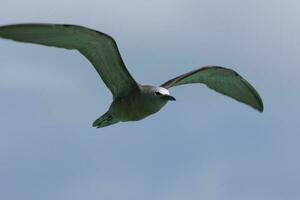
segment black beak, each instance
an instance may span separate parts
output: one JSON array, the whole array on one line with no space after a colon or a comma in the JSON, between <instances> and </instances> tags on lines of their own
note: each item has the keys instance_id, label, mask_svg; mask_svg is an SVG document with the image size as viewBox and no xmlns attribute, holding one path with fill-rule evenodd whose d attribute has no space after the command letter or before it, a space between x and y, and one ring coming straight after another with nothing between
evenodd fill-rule
<instances>
[{"instance_id":1,"label":"black beak","mask_svg":"<svg viewBox=\"0 0 300 200\"><path fill-rule=\"evenodd\" d=\"M165 100L172 101L176 101L176 100L173 96L169 95L163 95L161 98Z\"/></svg>"}]
</instances>

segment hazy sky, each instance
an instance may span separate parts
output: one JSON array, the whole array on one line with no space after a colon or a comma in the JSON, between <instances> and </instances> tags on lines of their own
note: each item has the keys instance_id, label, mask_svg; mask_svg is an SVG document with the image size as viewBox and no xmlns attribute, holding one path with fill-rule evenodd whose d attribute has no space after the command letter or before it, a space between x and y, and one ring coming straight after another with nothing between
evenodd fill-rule
<instances>
[{"instance_id":1,"label":"hazy sky","mask_svg":"<svg viewBox=\"0 0 300 200\"><path fill-rule=\"evenodd\" d=\"M175 76L207 64L221 65L235 69L255 86L263 98L265 110L262 114L246 106L199 85L182 86L171 90L177 101L171 102L157 114L138 122L121 123L102 129L91 128L92 122L106 111L111 102L111 94L88 61L77 52L60 49L0 40L0 126L0 199L11 200L27 199L34 200L97 200L131 200L135 199L152 200L200 200L267 200L299 200L300 168L299 147L300 133L299 127L300 99L299 89L300 81L300 25L299 0L254 0L250 1L230 0L187 0L117 1L87 0L81 1L41 0L1 0L0 15L0 25L27 22L62 23L77 24L93 28L111 35L115 38L127 67L136 80L142 83L158 85Z\"/></svg>"}]
</instances>

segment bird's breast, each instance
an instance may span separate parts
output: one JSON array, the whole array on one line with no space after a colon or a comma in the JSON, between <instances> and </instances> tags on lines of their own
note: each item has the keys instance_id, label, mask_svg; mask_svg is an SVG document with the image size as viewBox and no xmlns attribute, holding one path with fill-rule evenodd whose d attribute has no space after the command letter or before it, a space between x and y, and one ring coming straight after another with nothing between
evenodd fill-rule
<instances>
[{"instance_id":1,"label":"bird's breast","mask_svg":"<svg viewBox=\"0 0 300 200\"><path fill-rule=\"evenodd\" d=\"M132 96L128 98L126 98L118 99L113 102L110 108L110 112L114 117L120 121L135 121L140 120L146 117L159 111L165 104L160 103L152 101L142 96Z\"/></svg>"}]
</instances>

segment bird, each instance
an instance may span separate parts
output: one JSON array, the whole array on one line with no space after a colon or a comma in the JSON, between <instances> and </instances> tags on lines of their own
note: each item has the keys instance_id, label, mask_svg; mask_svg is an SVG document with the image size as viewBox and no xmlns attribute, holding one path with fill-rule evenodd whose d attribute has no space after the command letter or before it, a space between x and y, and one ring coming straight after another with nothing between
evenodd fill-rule
<instances>
[{"instance_id":1,"label":"bird","mask_svg":"<svg viewBox=\"0 0 300 200\"><path fill-rule=\"evenodd\" d=\"M143 85L137 82L128 71L122 59L115 40L108 34L79 25L42 23L25 23L21 24L13 24L0 26L0 37L4 39L8 39L21 42L30 43L79 51L82 55L88 59L98 73L109 90L111 91L113 100L107 112L102 115L93 123L93 127L100 128L109 126L119 122L136 121L141 120L159 111L170 101L177 100L170 94L169 89L176 86L188 84L199 83L205 84L207 87L252 107L262 113L264 109L263 102L259 94L251 84L234 70L225 67L212 65L201 67L192 71L185 73L165 82L159 86Z\"/></svg>"}]
</instances>

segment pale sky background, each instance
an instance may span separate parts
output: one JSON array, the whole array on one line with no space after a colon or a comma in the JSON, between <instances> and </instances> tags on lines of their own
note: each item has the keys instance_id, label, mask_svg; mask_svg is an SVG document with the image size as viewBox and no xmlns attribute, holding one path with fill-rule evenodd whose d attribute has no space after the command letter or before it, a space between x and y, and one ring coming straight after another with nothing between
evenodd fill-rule
<instances>
[{"instance_id":1,"label":"pale sky background","mask_svg":"<svg viewBox=\"0 0 300 200\"><path fill-rule=\"evenodd\" d=\"M109 1L95 0L73 1L51 0L1 0L0 25L27 22L62 23L83 25L109 34L115 38L127 67L136 80L142 83L158 85L175 76L207 64L222 65L236 70L255 86L263 98L266 110L262 114L246 106L199 85L192 85L175 88L170 91L178 100L171 102L157 114L138 122L122 123L102 129L91 128L92 122L106 111L111 102L111 94L88 61L77 52L60 49L0 40L0 192L0 199L7 200L29 199L34 200L132 200L136 199L151 200L254 200L300 200L300 144L299 116L300 54L300 0L254 0L250 1L230 0L195 0Z\"/></svg>"}]
</instances>

